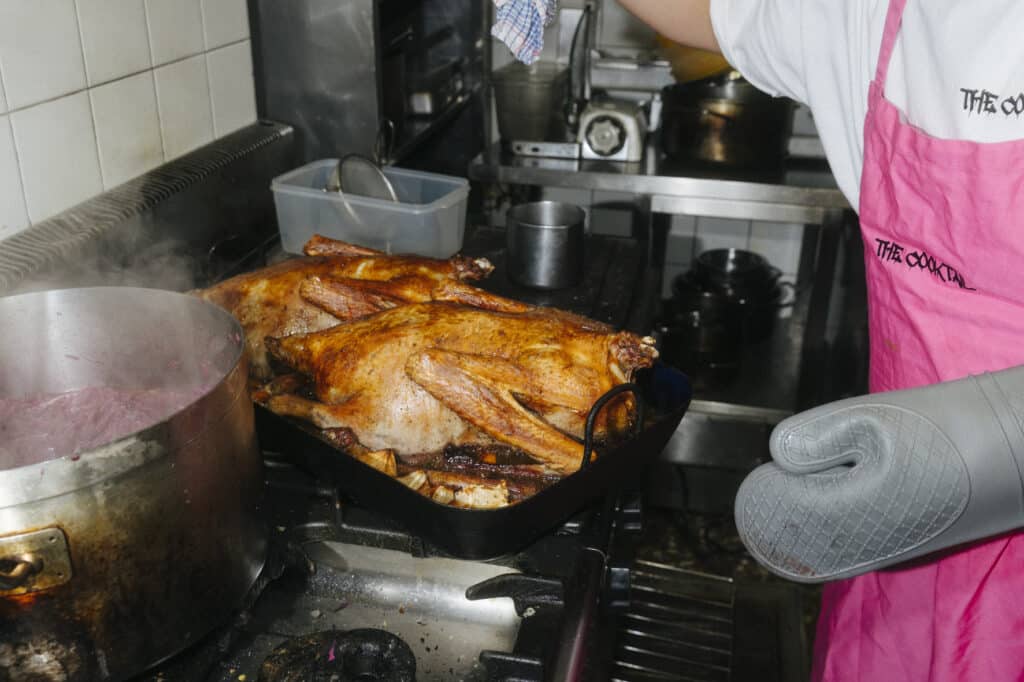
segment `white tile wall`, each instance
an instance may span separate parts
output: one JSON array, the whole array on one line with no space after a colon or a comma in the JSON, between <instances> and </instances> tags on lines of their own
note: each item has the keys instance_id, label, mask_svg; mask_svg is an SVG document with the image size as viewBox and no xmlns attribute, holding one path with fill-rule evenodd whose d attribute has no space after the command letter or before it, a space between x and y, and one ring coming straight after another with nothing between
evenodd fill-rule
<instances>
[{"instance_id":1,"label":"white tile wall","mask_svg":"<svg viewBox=\"0 0 1024 682\"><path fill-rule=\"evenodd\" d=\"M91 90L90 97L96 124L96 134L104 189L114 187L159 165L164 158L153 72L145 71L137 75L115 81Z\"/></svg>"},{"instance_id":2,"label":"white tile wall","mask_svg":"<svg viewBox=\"0 0 1024 682\"><path fill-rule=\"evenodd\" d=\"M28 217L25 205L18 163L15 151L13 136L11 130L9 116L0 116L0 240L28 226Z\"/></svg>"},{"instance_id":3,"label":"white tile wall","mask_svg":"<svg viewBox=\"0 0 1024 682\"><path fill-rule=\"evenodd\" d=\"M153 64L157 66L198 54L204 50L203 20L200 0L146 0L146 9L149 27L149 36Z\"/></svg>"},{"instance_id":4,"label":"white tile wall","mask_svg":"<svg viewBox=\"0 0 1024 682\"><path fill-rule=\"evenodd\" d=\"M246 0L202 0L202 11L204 22L204 30L205 48L209 50L242 40L249 36L247 9Z\"/></svg>"},{"instance_id":5,"label":"white tile wall","mask_svg":"<svg viewBox=\"0 0 1024 682\"><path fill-rule=\"evenodd\" d=\"M0 5L0 60L8 103L11 110L26 107L82 89L86 85L83 53L75 9L74 0L4 0Z\"/></svg>"},{"instance_id":6,"label":"white tile wall","mask_svg":"<svg viewBox=\"0 0 1024 682\"><path fill-rule=\"evenodd\" d=\"M29 218L35 222L64 210L102 191L102 185L95 133L87 91L79 92L16 111L11 116L12 124Z\"/></svg>"},{"instance_id":7,"label":"white tile wall","mask_svg":"<svg viewBox=\"0 0 1024 682\"><path fill-rule=\"evenodd\" d=\"M79 25L82 37L87 79L90 87L148 69L152 66L144 0L76 0Z\"/></svg>"},{"instance_id":8,"label":"white tile wall","mask_svg":"<svg viewBox=\"0 0 1024 682\"><path fill-rule=\"evenodd\" d=\"M0 0L0 240L216 138L255 121L256 115L246 0Z\"/></svg>"},{"instance_id":9,"label":"white tile wall","mask_svg":"<svg viewBox=\"0 0 1024 682\"><path fill-rule=\"evenodd\" d=\"M800 252L804 226L800 224L777 223L767 222L754 222L752 226L749 245L749 249L762 255L774 266L778 268L786 275L795 275L799 266Z\"/></svg>"},{"instance_id":10,"label":"white tile wall","mask_svg":"<svg viewBox=\"0 0 1024 682\"><path fill-rule=\"evenodd\" d=\"M255 119L256 111L254 85L252 75L253 71L252 56L248 41L228 45L207 53L207 64L215 135L221 136L238 129Z\"/></svg>"},{"instance_id":11,"label":"white tile wall","mask_svg":"<svg viewBox=\"0 0 1024 682\"><path fill-rule=\"evenodd\" d=\"M165 154L170 158L186 153L213 139L213 126L210 95L205 57L202 54L155 69L156 89Z\"/></svg>"}]
</instances>

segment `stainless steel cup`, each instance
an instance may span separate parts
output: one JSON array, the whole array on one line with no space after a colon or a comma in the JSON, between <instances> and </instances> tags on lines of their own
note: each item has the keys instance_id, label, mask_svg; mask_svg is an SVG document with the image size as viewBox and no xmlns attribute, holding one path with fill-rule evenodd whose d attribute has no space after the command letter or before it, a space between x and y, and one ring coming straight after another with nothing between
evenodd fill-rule
<instances>
[{"instance_id":1,"label":"stainless steel cup","mask_svg":"<svg viewBox=\"0 0 1024 682\"><path fill-rule=\"evenodd\" d=\"M583 277L584 257L584 229L585 213L580 207L570 204L552 201L543 201L518 205L509 210L506 219L507 241L507 272L513 281L526 286L543 289L557 289L570 287L579 283Z\"/></svg>"}]
</instances>

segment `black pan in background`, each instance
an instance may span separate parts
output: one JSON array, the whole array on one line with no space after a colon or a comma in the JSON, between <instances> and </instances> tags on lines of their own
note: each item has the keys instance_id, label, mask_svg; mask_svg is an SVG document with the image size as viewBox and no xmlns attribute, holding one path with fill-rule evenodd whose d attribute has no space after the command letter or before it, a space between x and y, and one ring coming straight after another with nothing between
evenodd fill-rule
<instances>
[{"instance_id":1,"label":"black pan in background","mask_svg":"<svg viewBox=\"0 0 1024 682\"><path fill-rule=\"evenodd\" d=\"M517 504L493 510L462 509L436 503L399 482L349 456L321 437L314 427L292 419L281 417L258 405L256 409L257 434L262 447L291 457L297 465L333 482L346 499L363 508L394 520L435 547L455 557L470 559L486 559L515 553L556 527L589 503L606 495L610 490L635 488L642 484L652 461L664 448L680 423L693 395L688 377L673 368L658 362L653 368L639 372L636 381L640 388L646 417L644 426L635 436L597 458L587 467L570 475Z\"/></svg>"}]
</instances>

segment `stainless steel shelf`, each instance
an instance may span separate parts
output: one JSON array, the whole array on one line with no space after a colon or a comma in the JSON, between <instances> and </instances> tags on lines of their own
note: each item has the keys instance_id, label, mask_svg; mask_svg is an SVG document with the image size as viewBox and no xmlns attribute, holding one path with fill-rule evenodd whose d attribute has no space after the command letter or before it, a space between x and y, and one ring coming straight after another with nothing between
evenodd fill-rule
<instances>
[{"instance_id":1,"label":"stainless steel shelf","mask_svg":"<svg viewBox=\"0 0 1024 682\"><path fill-rule=\"evenodd\" d=\"M650 209L653 213L676 214L822 224L830 212L848 210L850 206L835 184L827 165L817 161L794 161L776 172L766 173L723 172L703 167L674 163L661 155L653 145L648 145L643 161L634 163L518 157L495 145L474 159L469 170L470 177L479 181L631 193L650 198Z\"/></svg>"}]
</instances>

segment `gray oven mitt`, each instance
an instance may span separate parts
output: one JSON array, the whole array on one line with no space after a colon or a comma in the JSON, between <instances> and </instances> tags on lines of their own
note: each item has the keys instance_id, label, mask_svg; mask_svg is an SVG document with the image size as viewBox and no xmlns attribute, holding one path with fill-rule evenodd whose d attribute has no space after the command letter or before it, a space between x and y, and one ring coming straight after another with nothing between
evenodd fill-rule
<instances>
[{"instance_id":1,"label":"gray oven mitt","mask_svg":"<svg viewBox=\"0 0 1024 682\"><path fill-rule=\"evenodd\" d=\"M754 558L777 575L800 582L820 582L849 577L903 562L929 553L1024 526L1024 366L922 388L869 395L831 403L790 417L775 428L770 445L774 462L757 467L742 483L735 504L735 517L741 539Z\"/></svg>"}]
</instances>

